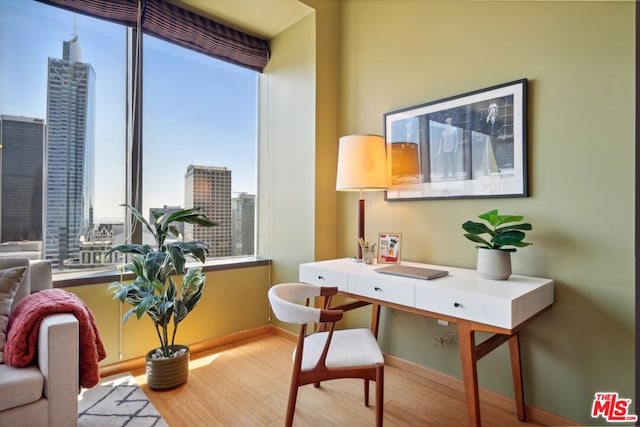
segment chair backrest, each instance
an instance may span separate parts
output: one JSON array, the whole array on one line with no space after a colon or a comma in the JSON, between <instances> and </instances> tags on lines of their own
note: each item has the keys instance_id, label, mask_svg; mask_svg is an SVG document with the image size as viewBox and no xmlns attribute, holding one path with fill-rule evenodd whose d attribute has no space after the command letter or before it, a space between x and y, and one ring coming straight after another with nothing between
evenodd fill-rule
<instances>
[{"instance_id":1,"label":"chair backrest","mask_svg":"<svg viewBox=\"0 0 640 427\"><path fill-rule=\"evenodd\" d=\"M305 334L307 323L330 323L334 324L343 317L343 311L340 309L330 309L331 297L337 293L339 288L298 283L285 283L273 286L268 293L269 300L276 317L281 320L287 322L300 324L302 328L301 334ZM322 309L309 306L309 299L319 296L326 296L324 307ZM326 325L321 325L320 330L324 330Z\"/></svg>"},{"instance_id":2,"label":"chair backrest","mask_svg":"<svg viewBox=\"0 0 640 427\"><path fill-rule=\"evenodd\" d=\"M307 306L306 302L307 300L321 295L321 286L309 285L297 283L285 283L276 285L270 288L268 295L269 300L274 313L279 320L286 322L300 324L315 322L319 322L321 313L321 309Z\"/></svg>"}]
</instances>

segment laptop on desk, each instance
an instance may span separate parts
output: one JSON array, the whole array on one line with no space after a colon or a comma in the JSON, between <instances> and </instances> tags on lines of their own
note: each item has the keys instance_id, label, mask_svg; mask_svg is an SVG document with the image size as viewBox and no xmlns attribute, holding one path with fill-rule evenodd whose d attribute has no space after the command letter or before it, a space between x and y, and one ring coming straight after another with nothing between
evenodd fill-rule
<instances>
[{"instance_id":1,"label":"laptop on desk","mask_svg":"<svg viewBox=\"0 0 640 427\"><path fill-rule=\"evenodd\" d=\"M399 264L395 264L375 269L377 272L385 274L395 275L419 279L428 280L448 275L448 271L419 267L410 266Z\"/></svg>"}]
</instances>

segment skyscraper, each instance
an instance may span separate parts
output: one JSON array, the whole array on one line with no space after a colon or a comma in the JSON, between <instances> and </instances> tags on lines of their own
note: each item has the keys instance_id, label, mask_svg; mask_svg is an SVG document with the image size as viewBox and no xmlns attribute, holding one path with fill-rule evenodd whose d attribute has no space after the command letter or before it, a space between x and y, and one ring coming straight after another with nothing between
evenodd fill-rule
<instances>
[{"instance_id":1,"label":"skyscraper","mask_svg":"<svg viewBox=\"0 0 640 427\"><path fill-rule=\"evenodd\" d=\"M236 256L243 255L254 255L255 227L255 195L242 192L232 198L232 210L231 214L232 228L232 255Z\"/></svg>"},{"instance_id":2,"label":"skyscraper","mask_svg":"<svg viewBox=\"0 0 640 427\"><path fill-rule=\"evenodd\" d=\"M49 58L48 65L46 154L45 163L45 224L43 243L44 258L51 260L53 267L62 267L64 260L78 260L80 235L89 227L93 226L92 221L94 181L94 119L95 75L92 65L82 62L81 53L78 37L74 35L71 40L63 42L63 59Z\"/></svg>"},{"instance_id":3,"label":"skyscraper","mask_svg":"<svg viewBox=\"0 0 640 427\"><path fill-rule=\"evenodd\" d=\"M0 119L0 155L1 159L0 172L0 242L19 241L40 241L42 237L42 223L43 169L45 125L43 119L2 115Z\"/></svg>"},{"instance_id":4,"label":"skyscraper","mask_svg":"<svg viewBox=\"0 0 640 427\"><path fill-rule=\"evenodd\" d=\"M185 177L185 208L201 207L200 212L219 225L215 227L200 227L185 223L185 241L197 240L209 245L209 257L231 256L231 171L223 167L197 166L189 165Z\"/></svg>"}]
</instances>

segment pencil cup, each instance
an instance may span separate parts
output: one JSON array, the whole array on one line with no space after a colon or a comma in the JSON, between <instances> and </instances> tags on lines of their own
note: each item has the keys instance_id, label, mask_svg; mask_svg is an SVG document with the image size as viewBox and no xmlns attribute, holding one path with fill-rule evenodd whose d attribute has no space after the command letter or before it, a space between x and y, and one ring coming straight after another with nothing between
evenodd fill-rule
<instances>
[{"instance_id":1,"label":"pencil cup","mask_svg":"<svg viewBox=\"0 0 640 427\"><path fill-rule=\"evenodd\" d=\"M375 248L363 248L362 251L363 262L366 264L373 264L375 259Z\"/></svg>"}]
</instances>

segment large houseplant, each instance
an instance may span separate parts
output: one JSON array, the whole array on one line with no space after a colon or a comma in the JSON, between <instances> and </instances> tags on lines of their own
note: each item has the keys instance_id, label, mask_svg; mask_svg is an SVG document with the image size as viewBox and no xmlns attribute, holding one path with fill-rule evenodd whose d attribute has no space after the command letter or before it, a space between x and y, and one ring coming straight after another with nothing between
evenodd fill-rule
<instances>
[{"instance_id":1,"label":"large houseplant","mask_svg":"<svg viewBox=\"0 0 640 427\"><path fill-rule=\"evenodd\" d=\"M147 353L147 374L149 386L158 389L171 388L186 381L188 373L188 347L175 345L175 337L179 325L200 301L204 289L205 279L201 266L186 268L187 256L204 263L209 246L199 241L186 242L177 240L168 241L170 237L180 237L176 223L187 223L205 227L218 225L199 212L199 208L185 209L167 213L152 211L153 222L147 221L138 210L129 205L123 205L129 210L139 224L144 225L154 238L156 245L142 244L126 244L115 246L110 250L110 254L116 252L133 254L131 260L122 267L124 271L133 273L135 277L133 282L114 281L108 288L114 295L114 299L129 303L132 307L123 315L126 322L134 313L139 320L145 314L152 319L161 346ZM186 361L178 368L179 376L174 372L167 377L161 373L158 379L151 378L158 369L153 360L176 359L186 354ZM177 286L174 280L174 275L183 275L181 286Z\"/></svg>"},{"instance_id":2,"label":"large houseplant","mask_svg":"<svg viewBox=\"0 0 640 427\"><path fill-rule=\"evenodd\" d=\"M477 216L486 222L467 221L461 225L466 232L464 236L473 242L478 243L478 253L477 270L483 276L490 279L505 280L511 275L511 262L510 253L515 252L517 248L532 245L524 240L526 231L532 230L531 223L520 223L523 219L523 215L500 215L498 210L493 210Z\"/></svg>"}]
</instances>

